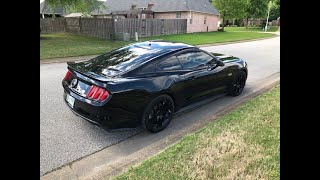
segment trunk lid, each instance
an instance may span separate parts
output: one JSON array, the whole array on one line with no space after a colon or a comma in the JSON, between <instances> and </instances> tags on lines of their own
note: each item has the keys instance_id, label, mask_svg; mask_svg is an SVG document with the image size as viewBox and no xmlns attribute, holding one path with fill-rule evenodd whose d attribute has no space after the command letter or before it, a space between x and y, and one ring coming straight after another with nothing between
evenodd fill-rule
<instances>
[{"instance_id":1,"label":"trunk lid","mask_svg":"<svg viewBox=\"0 0 320 180\"><path fill-rule=\"evenodd\" d=\"M94 74L96 73L88 72L82 72L74 66L75 63L70 62L66 64L68 64L68 68L70 72L70 76L66 79L65 78L65 82L68 88L73 92L81 96L86 98L93 86L96 86L103 89L107 90L107 85L108 83L113 81L115 79L111 77L105 77Z\"/></svg>"}]
</instances>

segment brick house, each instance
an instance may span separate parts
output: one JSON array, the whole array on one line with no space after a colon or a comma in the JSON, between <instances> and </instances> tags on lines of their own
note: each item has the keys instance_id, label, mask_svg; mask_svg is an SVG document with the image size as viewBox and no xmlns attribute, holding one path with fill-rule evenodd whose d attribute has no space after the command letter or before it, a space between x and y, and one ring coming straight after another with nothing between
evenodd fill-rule
<instances>
[{"instance_id":1,"label":"brick house","mask_svg":"<svg viewBox=\"0 0 320 180\"><path fill-rule=\"evenodd\" d=\"M143 18L166 19L187 19L187 32L190 33L197 32L218 31L219 12L212 6L209 0L108 0L103 4L108 7L107 9L103 8L89 13L95 17L110 18L113 16L117 16L119 18ZM129 12L133 12L133 8L136 11L146 11L151 12L151 15L147 14L139 14L133 17L127 14Z\"/></svg>"}]
</instances>

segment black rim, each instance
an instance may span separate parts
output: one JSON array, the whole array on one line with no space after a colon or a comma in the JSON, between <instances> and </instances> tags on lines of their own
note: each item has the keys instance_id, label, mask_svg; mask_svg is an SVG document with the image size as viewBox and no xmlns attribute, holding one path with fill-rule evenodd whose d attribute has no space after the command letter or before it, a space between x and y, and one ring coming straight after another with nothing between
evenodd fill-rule
<instances>
[{"instance_id":1,"label":"black rim","mask_svg":"<svg viewBox=\"0 0 320 180\"><path fill-rule=\"evenodd\" d=\"M172 105L168 100L164 99L155 104L151 110L149 112L146 118L147 118L148 126L154 131L160 130L165 127L167 126L170 121L172 113L173 106Z\"/></svg>"},{"instance_id":2,"label":"black rim","mask_svg":"<svg viewBox=\"0 0 320 180\"><path fill-rule=\"evenodd\" d=\"M237 80L235 84L234 83L235 89L235 94L237 94L241 93L244 88L245 84L245 75L240 75Z\"/></svg>"}]
</instances>

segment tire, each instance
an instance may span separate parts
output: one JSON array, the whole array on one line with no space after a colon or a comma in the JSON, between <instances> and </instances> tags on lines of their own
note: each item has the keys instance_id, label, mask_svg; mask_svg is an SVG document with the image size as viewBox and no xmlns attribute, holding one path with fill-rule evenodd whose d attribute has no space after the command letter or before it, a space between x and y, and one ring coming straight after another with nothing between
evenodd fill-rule
<instances>
[{"instance_id":1,"label":"tire","mask_svg":"<svg viewBox=\"0 0 320 180\"><path fill-rule=\"evenodd\" d=\"M155 133L161 131L167 127L170 123L172 119L174 111L174 103L171 97L167 95L160 95L152 100L147 106L144 111L142 117L142 125L144 129L152 133Z\"/></svg>"},{"instance_id":2,"label":"tire","mask_svg":"<svg viewBox=\"0 0 320 180\"><path fill-rule=\"evenodd\" d=\"M230 96L237 96L241 94L245 86L246 80L247 79L246 74L244 71L241 71L236 79L232 85L231 90L229 93Z\"/></svg>"}]
</instances>

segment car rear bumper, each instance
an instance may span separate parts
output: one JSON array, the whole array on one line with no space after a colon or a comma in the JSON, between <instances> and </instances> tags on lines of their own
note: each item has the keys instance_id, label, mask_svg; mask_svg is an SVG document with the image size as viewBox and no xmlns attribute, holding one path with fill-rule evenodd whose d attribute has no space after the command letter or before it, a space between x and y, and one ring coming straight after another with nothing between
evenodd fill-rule
<instances>
[{"instance_id":1,"label":"car rear bumper","mask_svg":"<svg viewBox=\"0 0 320 180\"><path fill-rule=\"evenodd\" d=\"M137 115L135 114L130 113L120 108L115 108L111 107L109 103L105 104L101 106L88 103L87 102L83 100L83 98L74 93L70 91L65 90L64 93L63 97L66 104L71 110L73 113L80 117L92 123L102 127L108 131L112 131L116 129L130 128L134 128L139 125L137 122ZM67 93L68 94L74 98L75 98L75 102L72 108L66 100Z\"/></svg>"}]
</instances>

